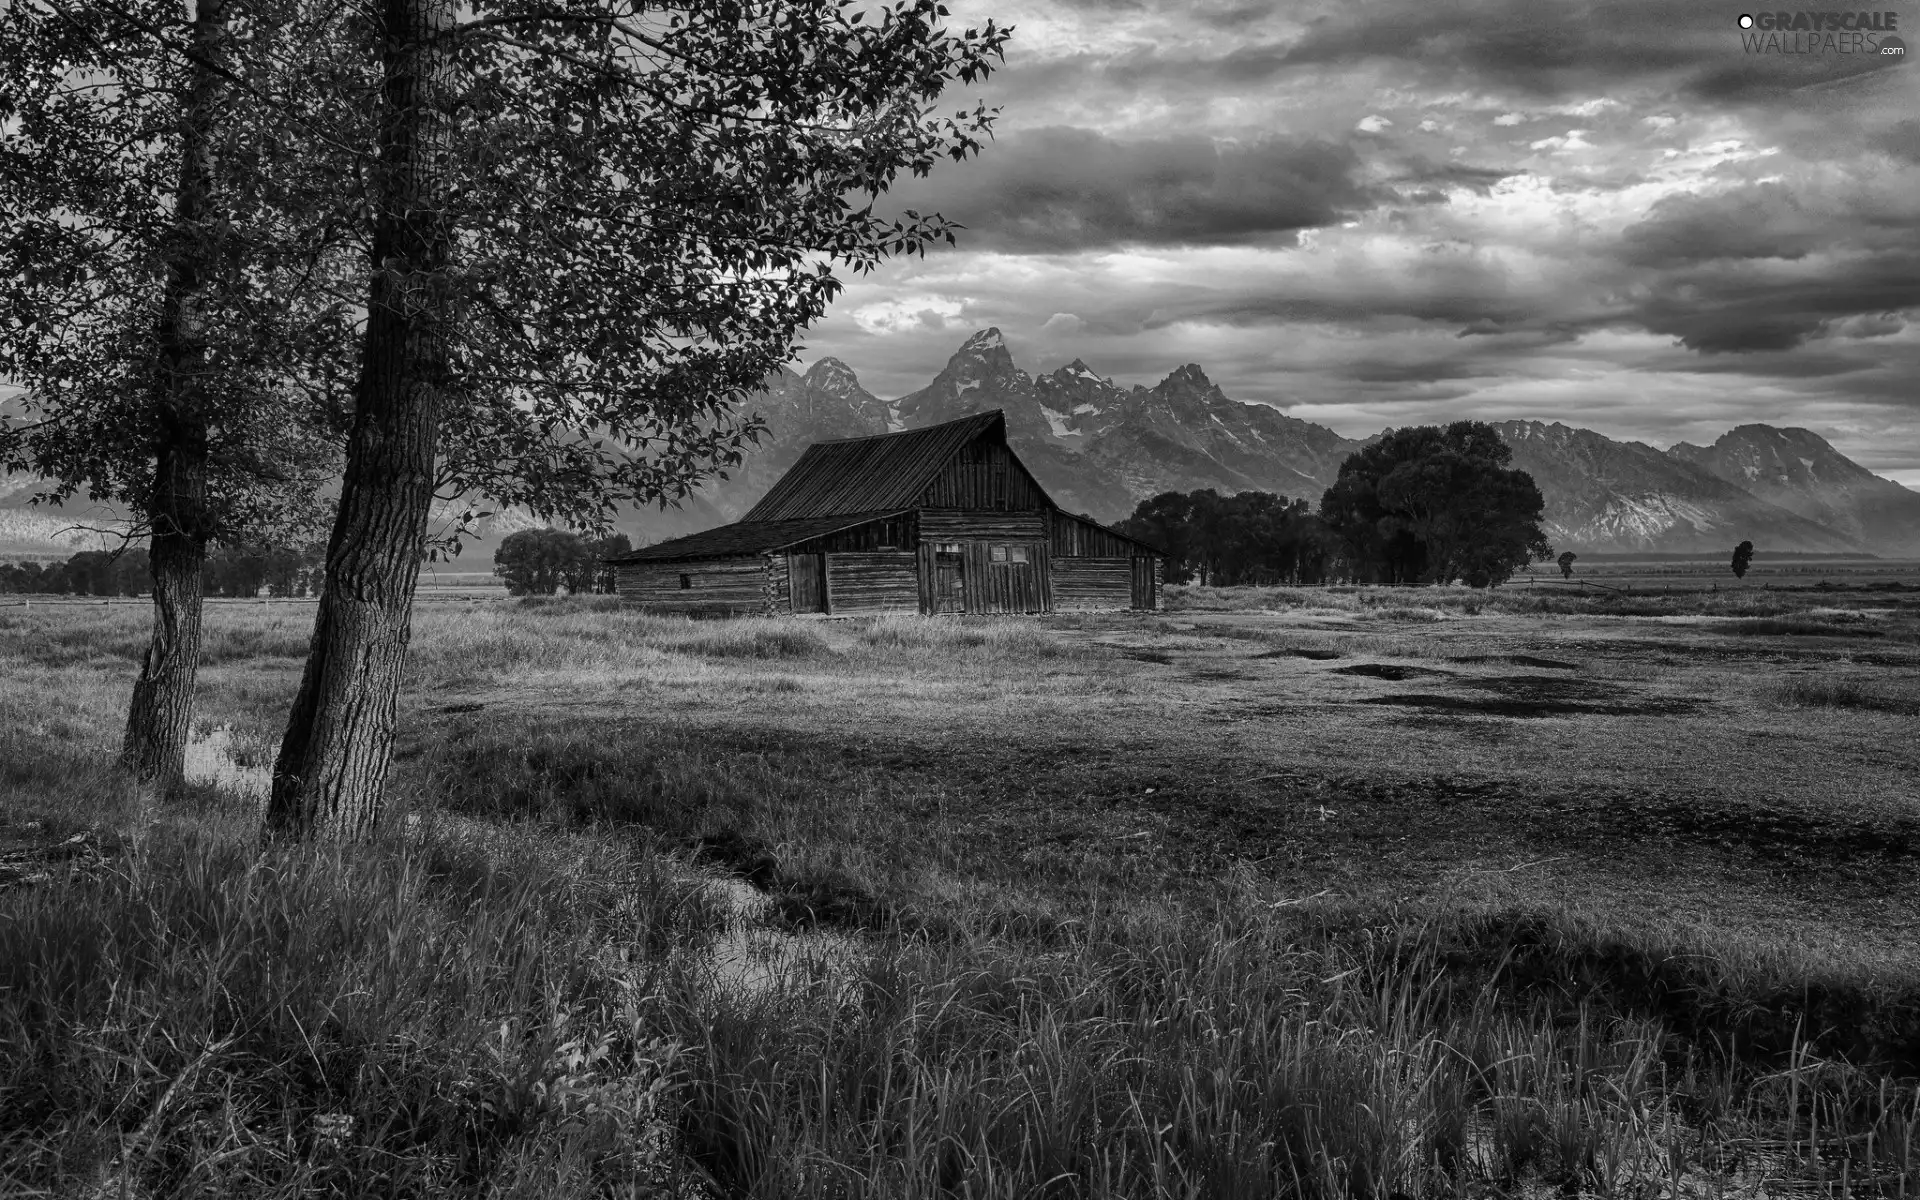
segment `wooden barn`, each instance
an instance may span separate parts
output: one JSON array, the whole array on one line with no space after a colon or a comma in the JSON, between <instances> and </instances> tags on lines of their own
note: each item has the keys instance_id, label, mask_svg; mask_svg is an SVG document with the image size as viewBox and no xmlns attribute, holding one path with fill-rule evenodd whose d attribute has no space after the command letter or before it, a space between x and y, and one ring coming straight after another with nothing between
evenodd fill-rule
<instances>
[{"instance_id":1,"label":"wooden barn","mask_svg":"<svg viewBox=\"0 0 1920 1200\"><path fill-rule=\"evenodd\" d=\"M613 558L618 593L659 611L702 614L1013 613L1157 607L1162 571L1160 552L1144 543L1058 508L1008 446L1003 413L994 411L923 429L811 445L787 474L738 523L653 545Z\"/></svg>"}]
</instances>

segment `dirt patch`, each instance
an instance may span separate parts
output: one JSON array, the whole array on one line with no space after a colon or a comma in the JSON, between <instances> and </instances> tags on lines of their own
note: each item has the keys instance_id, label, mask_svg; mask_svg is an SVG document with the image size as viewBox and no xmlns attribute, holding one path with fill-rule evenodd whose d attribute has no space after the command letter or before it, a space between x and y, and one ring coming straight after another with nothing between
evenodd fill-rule
<instances>
[{"instance_id":1,"label":"dirt patch","mask_svg":"<svg viewBox=\"0 0 1920 1200\"><path fill-rule=\"evenodd\" d=\"M1399 681L1415 677L1448 676L1452 673L1440 669L1399 664L1363 663L1333 669L1328 673Z\"/></svg>"},{"instance_id":2,"label":"dirt patch","mask_svg":"<svg viewBox=\"0 0 1920 1200\"><path fill-rule=\"evenodd\" d=\"M1318 661L1334 660L1342 657L1342 653L1336 650L1296 647L1289 647L1256 654L1250 657L1254 659L1272 659L1294 657Z\"/></svg>"},{"instance_id":3,"label":"dirt patch","mask_svg":"<svg viewBox=\"0 0 1920 1200\"><path fill-rule=\"evenodd\" d=\"M1172 655L1162 651L1150 650L1129 650L1122 653L1121 657L1128 659L1162 665L1169 665L1174 661Z\"/></svg>"}]
</instances>

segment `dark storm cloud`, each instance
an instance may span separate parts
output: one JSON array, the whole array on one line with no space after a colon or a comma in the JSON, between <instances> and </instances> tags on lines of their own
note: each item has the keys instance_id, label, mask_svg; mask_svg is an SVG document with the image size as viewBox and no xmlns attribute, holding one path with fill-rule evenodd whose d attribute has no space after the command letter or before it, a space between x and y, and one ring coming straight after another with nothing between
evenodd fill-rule
<instances>
[{"instance_id":1,"label":"dark storm cloud","mask_svg":"<svg viewBox=\"0 0 1920 1200\"><path fill-rule=\"evenodd\" d=\"M1673 272L1661 280L1653 296L1635 308L1633 321L1652 332L1677 337L1683 345L1706 354L1790 350L1829 330L1836 323L1861 314L1880 314L1920 307L1920 251L1900 247L1836 259L1830 270L1809 276L1774 274L1742 264L1711 264L1703 268Z\"/></svg>"},{"instance_id":2,"label":"dark storm cloud","mask_svg":"<svg viewBox=\"0 0 1920 1200\"><path fill-rule=\"evenodd\" d=\"M1786 187L1776 184L1761 184L1728 194L1708 196L1676 195L1655 203L1646 218L1623 231L1624 261L1637 266L1669 267L1722 259L1798 259L1832 242L1836 231L1830 218L1808 212Z\"/></svg>"},{"instance_id":3,"label":"dark storm cloud","mask_svg":"<svg viewBox=\"0 0 1920 1200\"><path fill-rule=\"evenodd\" d=\"M1442 5L1419 0L1347 5L1311 23L1306 34L1290 46L1275 66L1338 65L1382 57L1408 60L1474 77L1479 83L1505 85L1541 94L1555 94L1600 83L1613 85L1654 75L1679 75L1690 92L1709 99L1744 99L1782 93L1803 85L1880 69L1885 65L1865 54L1747 54L1733 20L1734 10L1659 0L1618 0L1582 5L1554 5L1549 16L1536 0L1494 0Z\"/></svg>"},{"instance_id":4,"label":"dark storm cloud","mask_svg":"<svg viewBox=\"0 0 1920 1200\"><path fill-rule=\"evenodd\" d=\"M1920 119L1909 118L1898 122L1872 136L1871 145L1899 160L1909 163L1920 164Z\"/></svg>"},{"instance_id":5,"label":"dark storm cloud","mask_svg":"<svg viewBox=\"0 0 1920 1200\"><path fill-rule=\"evenodd\" d=\"M1662 363L1658 370L1704 375L1745 374L1774 378L1799 379L1823 379L1873 370L1877 364L1870 360L1834 354L1797 353L1783 357L1724 356L1692 357L1682 360Z\"/></svg>"},{"instance_id":6,"label":"dark storm cloud","mask_svg":"<svg viewBox=\"0 0 1920 1200\"><path fill-rule=\"evenodd\" d=\"M1373 201L1355 178L1360 162L1351 148L1321 140L1274 138L1243 146L1222 148L1201 136L1122 141L1082 129L1046 128L1005 137L963 171L947 171L901 185L889 198L903 208L934 209L966 226L968 247L1052 253L1133 243L1165 245L1241 244L1331 223Z\"/></svg>"}]
</instances>

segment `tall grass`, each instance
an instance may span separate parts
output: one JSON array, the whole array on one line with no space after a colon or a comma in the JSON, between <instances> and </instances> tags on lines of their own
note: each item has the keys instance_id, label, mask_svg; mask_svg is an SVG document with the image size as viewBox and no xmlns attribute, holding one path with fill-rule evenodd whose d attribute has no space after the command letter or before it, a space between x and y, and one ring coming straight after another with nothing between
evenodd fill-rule
<instances>
[{"instance_id":1,"label":"tall grass","mask_svg":"<svg viewBox=\"0 0 1920 1200\"><path fill-rule=\"evenodd\" d=\"M0 630L0 656L23 665L0 693L0 851L96 829L103 856L0 893L0 1193L146 1196L1303 1197L1748 1194L1767 1175L1865 1195L1920 1192L1920 979L1796 957L1751 958L1725 946L1512 911L1461 913L1372 902L1276 903L1250 872L1183 884L1091 849L1025 856L1053 827L1009 828L1006 811L946 812L947 749L903 743L881 769L783 729L687 729L654 719L534 718L507 705L413 725L394 776L390 821L373 847L258 849L249 811L210 790L158 809L109 767L122 689L77 629L49 665L28 632ZM471 671L577 670L615 658L650 674L707 669L772 684L853 669L908 678L932 660L993 669L1082 653L1087 640L1031 621L685 622L585 604L482 608L422 625L414 666L434 685ZM729 986L715 964L743 921L702 875L724 870L755 886L779 930L836 925L858 954L792 957L767 988ZM1422 635L1367 624L1362 634L1260 630L1246 646L1385 653ZM284 632L236 613L235 660L283 666ZM1334 592L1353 612L1392 612L1403 592Z\"/></svg>"},{"instance_id":2,"label":"tall grass","mask_svg":"<svg viewBox=\"0 0 1920 1200\"><path fill-rule=\"evenodd\" d=\"M666 1165L656 1144L657 1102L679 1052L634 1015L648 971L601 961L610 940L663 952L696 937L717 919L694 886L637 863L600 860L589 873L523 838L505 862L455 839L344 854L309 848L260 855L244 841L159 826L103 875L0 897L1 1159L9 1187L164 1195L451 1194L529 1173L559 1173L569 1193Z\"/></svg>"}]
</instances>

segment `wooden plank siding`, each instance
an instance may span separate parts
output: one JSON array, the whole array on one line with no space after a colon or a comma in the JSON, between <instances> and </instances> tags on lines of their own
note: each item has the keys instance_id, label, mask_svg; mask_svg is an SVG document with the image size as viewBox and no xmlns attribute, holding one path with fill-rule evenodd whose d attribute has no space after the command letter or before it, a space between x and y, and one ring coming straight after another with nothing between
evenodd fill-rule
<instances>
[{"instance_id":1,"label":"wooden plank siding","mask_svg":"<svg viewBox=\"0 0 1920 1200\"><path fill-rule=\"evenodd\" d=\"M1084 557L1056 558L1051 559L1051 579L1054 611L1081 611L1131 608L1134 604L1134 560L1129 557Z\"/></svg>"},{"instance_id":2,"label":"wooden plank siding","mask_svg":"<svg viewBox=\"0 0 1920 1200\"><path fill-rule=\"evenodd\" d=\"M1056 511L1049 514L1050 544L1054 557L1114 558L1147 555L1147 549L1092 522L1066 513Z\"/></svg>"},{"instance_id":3,"label":"wooden plank siding","mask_svg":"<svg viewBox=\"0 0 1920 1200\"><path fill-rule=\"evenodd\" d=\"M920 536L925 541L933 543L979 540L1011 542L1043 541L1046 537L1045 514L1041 512L988 512L945 509L927 509L920 512Z\"/></svg>"},{"instance_id":4,"label":"wooden plank siding","mask_svg":"<svg viewBox=\"0 0 1920 1200\"><path fill-rule=\"evenodd\" d=\"M1027 563L991 562L989 542L968 542L963 544L966 580L966 611L975 614L1008 613L1033 613L1047 611L1049 592L1043 542L1010 543L1027 546L1030 555Z\"/></svg>"},{"instance_id":5,"label":"wooden plank siding","mask_svg":"<svg viewBox=\"0 0 1920 1200\"><path fill-rule=\"evenodd\" d=\"M679 613L704 613L755 614L768 612L769 563L757 557L749 559L725 559L682 562L643 562L618 565L615 585L619 594L656 611ZM681 581L684 575L689 586L683 587Z\"/></svg>"},{"instance_id":6,"label":"wooden plank siding","mask_svg":"<svg viewBox=\"0 0 1920 1200\"><path fill-rule=\"evenodd\" d=\"M825 555L817 553L783 555L786 572L786 604L783 609L777 605L775 611L789 611L795 613L818 613L827 611Z\"/></svg>"},{"instance_id":7,"label":"wooden plank siding","mask_svg":"<svg viewBox=\"0 0 1920 1200\"><path fill-rule=\"evenodd\" d=\"M915 513L905 512L865 523L791 545L786 549L790 553L833 553L884 550L912 550L919 542Z\"/></svg>"},{"instance_id":8,"label":"wooden plank siding","mask_svg":"<svg viewBox=\"0 0 1920 1200\"><path fill-rule=\"evenodd\" d=\"M911 550L830 554L826 556L828 609L831 615L888 611L916 612L920 610L921 599L916 554Z\"/></svg>"},{"instance_id":9,"label":"wooden plank siding","mask_svg":"<svg viewBox=\"0 0 1920 1200\"><path fill-rule=\"evenodd\" d=\"M921 496L919 503L922 508L1018 511L1038 511L1049 507L1048 499L1038 483L1005 445L982 437L965 446L941 470Z\"/></svg>"}]
</instances>

